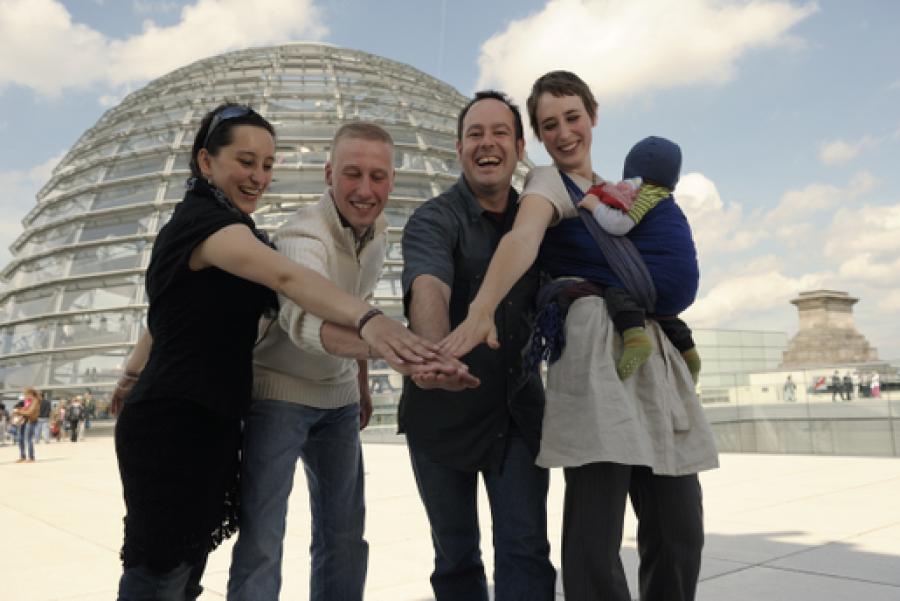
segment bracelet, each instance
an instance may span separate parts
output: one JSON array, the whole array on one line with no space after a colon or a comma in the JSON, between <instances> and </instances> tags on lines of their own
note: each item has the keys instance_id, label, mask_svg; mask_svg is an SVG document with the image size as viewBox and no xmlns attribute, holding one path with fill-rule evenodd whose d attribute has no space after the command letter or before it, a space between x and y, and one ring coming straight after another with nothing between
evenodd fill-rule
<instances>
[{"instance_id":1,"label":"bracelet","mask_svg":"<svg viewBox=\"0 0 900 601\"><path fill-rule=\"evenodd\" d=\"M377 308L371 308L360 318L357 324L357 331L359 338L362 338L362 331L365 326L369 321L375 317L380 315L384 315L383 311Z\"/></svg>"}]
</instances>

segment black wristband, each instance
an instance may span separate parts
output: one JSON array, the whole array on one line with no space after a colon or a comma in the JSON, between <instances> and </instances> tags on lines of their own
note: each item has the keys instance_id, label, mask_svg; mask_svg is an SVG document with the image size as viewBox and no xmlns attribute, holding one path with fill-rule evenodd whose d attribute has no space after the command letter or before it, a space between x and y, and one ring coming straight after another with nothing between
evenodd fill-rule
<instances>
[{"instance_id":1,"label":"black wristband","mask_svg":"<svg viewBox=\"0 0 900 601\"><path fill-rule=\"evenodd\" d=\"M372 308L363 315L359 320L357 324L357 331L359 338L362 338L362 331L365 325L373 318L379 315L384 315L383 311L377 308Z\"/></svg>"}]
</instances>

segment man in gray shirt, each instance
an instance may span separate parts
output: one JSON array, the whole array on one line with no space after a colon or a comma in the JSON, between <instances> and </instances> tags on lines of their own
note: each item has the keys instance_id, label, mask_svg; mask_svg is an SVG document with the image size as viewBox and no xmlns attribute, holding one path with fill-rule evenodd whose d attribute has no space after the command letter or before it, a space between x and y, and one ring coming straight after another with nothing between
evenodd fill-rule
<instances>
[{"instance_id":1,"label":"man in gray shirt","mask_svg":"<svg viewBox=\"0 0 900 601\"><path fill-rule=\"evenodd\" d=\"M431 527L436 560L431 582L437 601L488 601L488 586L481 557L476 495L479 476L483 479L491 507L495 559L494 582L496 599L551 601L554 597L555 572L550 562L546 523L546 501L550 472L535 465L545 396L538 373L523 370L521 352L531 332L530 318L538 285L538 273L532 268L516 284L494 313L501 348L493 349L481 344L462 359L480 381L478 388L451 376L416 376L405 381L399 413L400 430L406 433L415 478ZM518 195L510 183L525 146L519 110L501 92L479 92L459 115L457 150L463 174L454 185L416 210L403 232L404 300L411 329L428 340L440 341L464 319L502 236L512 227L518 208Z\"/></svg>"}]
</instances>

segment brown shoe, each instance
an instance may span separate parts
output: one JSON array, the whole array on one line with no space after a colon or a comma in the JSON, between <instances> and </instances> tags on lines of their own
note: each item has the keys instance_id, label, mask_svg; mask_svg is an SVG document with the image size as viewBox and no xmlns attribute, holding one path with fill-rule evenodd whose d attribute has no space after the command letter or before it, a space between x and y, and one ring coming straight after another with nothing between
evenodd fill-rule
<instances>
[{"instance_id":1,"label":"brown shoe","mask_svg":"<svg viewBox=\"0 0 900 601\"><path fill-rule=\"evenodd\" d=\"M35 459L31 458L32 459L27 459L26 462L35 462Z\"/></svg>"},{"instance_id":2,"label":"brown shoe","mask_svg":"<svg viewBox=\"0 0 900 601\"><path fill-rule=\"evenodd\" d=\"M17 463L21 463L26 461L26 459L24 458L20 458L20 459L15 462Z\"/></svg>"}]
</instances>

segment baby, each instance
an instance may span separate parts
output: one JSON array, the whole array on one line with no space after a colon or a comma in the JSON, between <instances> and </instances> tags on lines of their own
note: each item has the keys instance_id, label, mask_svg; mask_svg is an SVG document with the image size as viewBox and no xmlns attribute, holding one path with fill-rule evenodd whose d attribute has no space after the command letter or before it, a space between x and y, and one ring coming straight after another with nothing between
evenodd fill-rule
<instances>
[{"instance_id":1,"label":"baby","mask_svg":"<svg viewBox=\"0 0 900 601\"><path fill-rule=\"evenodd\" d=\"M699 283L696 253L687 220L674 202L672 192L680 176L681 152L677 144L664 138L651 136L637 143L626 156L623 173L624 181L617 184L605 182L590 188L578 206L591 212L598 224L607 232L614 235L628 235L633 241L647 264L658 294L655 318L674 346L681 352L695 382L699 375L701 364L689 327L676 316L692 303ZM623 288L605 283L604 300L616 330L623 337L624 351L617 365L618 376L623 380L629 377L649 358L652 348L646 332L644 310ZM641 227L652 221L653 226ZM667 202L662 209L656 207Z\"/></svg>"}]
</instances>

